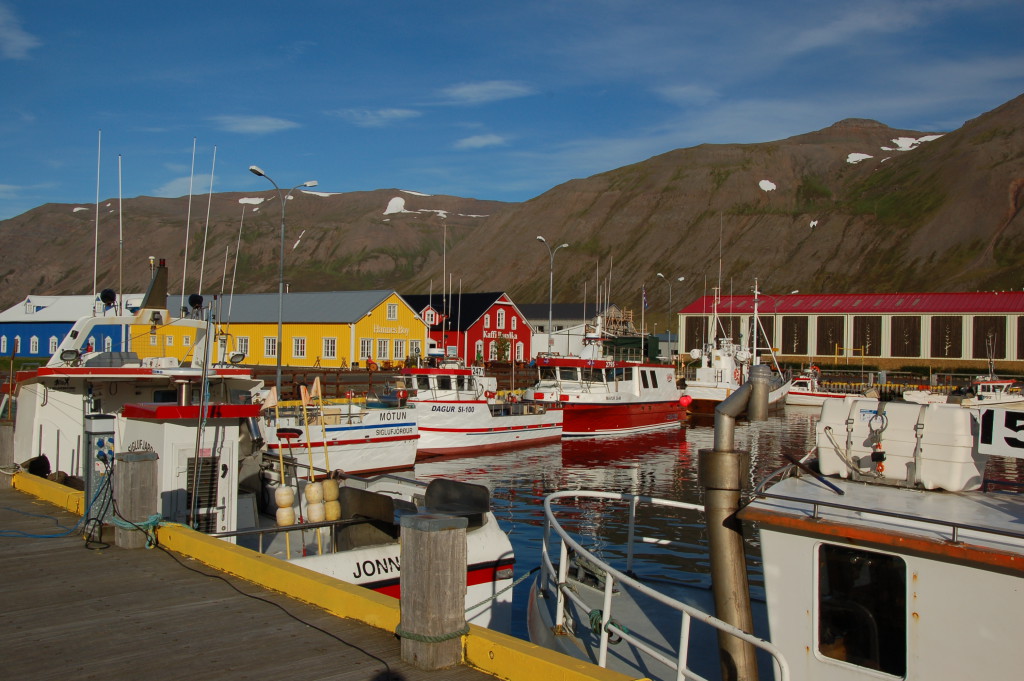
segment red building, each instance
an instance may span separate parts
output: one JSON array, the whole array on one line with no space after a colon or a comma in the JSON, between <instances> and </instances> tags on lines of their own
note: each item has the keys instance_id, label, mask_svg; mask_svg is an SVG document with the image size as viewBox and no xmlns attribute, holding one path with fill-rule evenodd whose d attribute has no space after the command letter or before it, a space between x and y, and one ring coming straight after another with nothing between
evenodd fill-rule
<instances>
[{"instance_id":1,"label":"red building","mask_svg":"<svg viewBox=\"0 0 1024 681\"><path fill-rule=\"evenodd\" d=\"M522 313L504 292L491 293L465 293L457 295L403 295L404 300L427 323L429 339L447 354L459 356L468 364L478 361L504 360L527 361L533 354L531 345L533 329Z\"/></svg>"}]
</instances>

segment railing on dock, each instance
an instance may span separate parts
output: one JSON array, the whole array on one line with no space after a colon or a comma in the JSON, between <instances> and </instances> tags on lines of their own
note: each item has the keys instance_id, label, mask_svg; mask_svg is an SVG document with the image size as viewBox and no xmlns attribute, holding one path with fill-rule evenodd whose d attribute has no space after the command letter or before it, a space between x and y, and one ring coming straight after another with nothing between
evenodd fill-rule
<instances>
[{"instance_id":1,"label":"railing on dock","mask_svg":"<svg viewBox=\"0 0 1024 681\"><path fill-rule=\"evenodd\" d=\"M700 505L632 494L582 490L570 490L551 494L544 499L545 520L541 562L540 591L549 596L554 589L556 601L554 617L556 631L564 630L568 600L583 612L590 612L593 607L581 598L569 583L570 552L575 555L577 563L582 559L591 567L596 567L603 572L604 579L597 664L602 667L608 667L608 648L611 637L620 638L676 672L677 678L701 678L688 667L691 626L695 621L747 642L768 653L773 661L776 680L785 681L789 680L789 667L780 650L768 641L747 633L712 615L657 591L632 577L637 512L640 502L657 507L678 509L702 513L704 508ZM583 498L627 502L629 507L625 570L621 571L597 557L573 539L557 520L552 504L566 498ZM612 593L621 588L632 590L677 612L681 620L680 638L675 659L670 658L632 631L614 620ZM557 566L548 555L552 530L559 536L559 557ZM672 544L677 542L658 540L659 544Z\"/></svg>"}]
</instances>

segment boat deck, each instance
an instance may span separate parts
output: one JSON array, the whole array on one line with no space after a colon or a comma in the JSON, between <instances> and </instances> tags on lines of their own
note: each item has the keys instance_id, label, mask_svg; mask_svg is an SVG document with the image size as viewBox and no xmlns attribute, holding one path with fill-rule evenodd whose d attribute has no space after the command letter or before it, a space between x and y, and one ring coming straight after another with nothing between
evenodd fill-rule
<instances>
[{"instance_id":1,"label":"boat deck","mask_svg":"<svg viewBox=\"0 0 1024 681\"><path fill-rule=\"evenodd\" d=\"M4 613L0 627L0 650L5 678L62 681L66 678L120 680L176 681L183 678L213 678L223 681L260 678L302 678L311 681L433 680L478 681L495 678L467 665L430 673L401 662L400 641L392 634L353 620L346 620L161 549L124 550L113 545L101 550L89 550L78 533L59 538L12 537L17 532L33 535L53 534L74 526L79 517L13 489L0 489L0 572L5 580Z\"/></svg>"}]
</instances>

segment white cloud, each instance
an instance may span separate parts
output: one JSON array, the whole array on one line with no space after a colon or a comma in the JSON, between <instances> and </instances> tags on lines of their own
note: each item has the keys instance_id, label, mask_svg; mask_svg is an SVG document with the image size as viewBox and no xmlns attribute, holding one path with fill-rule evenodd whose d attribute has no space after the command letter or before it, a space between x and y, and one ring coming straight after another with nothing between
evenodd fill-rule
<instances>
[{"instance_id":1,"label":"white cloud","mask_svg":"<svg viewBox=\"0 0 1024 681\"><path fill-rule=\"evenodd\" d=\"M330 112L360 127L383 127L393 123L421 116L420 112L408 109L390 108L377 110L359 109L348 109Z\"/></svg>"},{"instance_id":2,"label":"white cloud","mask_svg":"<svg viewBox=\"0 0 1024 681\"><path fill-rule=\"evenodd\" d=\"M493 134L487 134L468 137L457 141L454 146L457 149L476 149L488 147L504 145L506 142L506 138Z\"/></svg>"},{"instance_id":3,"label":"white cloud","mask_svg":"<svg viewBox=\"0 0 1024 681\"><path fill-rule=\"evenodd\" d=\"M452 104L480 104L529 96L535 94L535 89L521 82L493 80L473 83L464 83L451 86L440 91L447 103Z\"/></svg>"},{"instance_id":4,"label":"white cloud","mask_svg":"<svg viewBox=\"0 0 1024 681\"><path fill-rule=\"evenodd\" d=\"M153 190L152 194L157 197L172 198L189 195L190 180L189 176L176 178ZM210 185L210 176L197 174L192 179L191 183L193 196L201 194L206 194ZM199 189L201 188L207 188L207 190Z\"/></svg>"},{"instance_id":5,"label":"white cloud","mask_svg":"<svg viewBox=\"0 0 1024 681\"><path fill-rule=\"evenodd\" d=\"M26 59L30 50L41 45L41 41L29 33L23 30L21 23L11 10L4 4L0 4L0 56L9 59Z\"/></svg>"},{"instance_id":6,"label":"white cloud","mask_svg":"<svg viewBox=\"0 0 1024 681\"><path fill-rule=\"evenodd\" d=\"M283 119L266 116L237 116L225 115L211 118L221 129L229 132L259 134L265 134L300 127L298 123Z\"/></svg>"}]
</instances>

